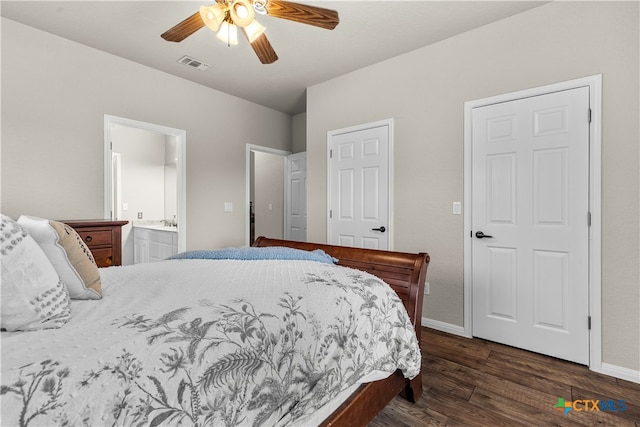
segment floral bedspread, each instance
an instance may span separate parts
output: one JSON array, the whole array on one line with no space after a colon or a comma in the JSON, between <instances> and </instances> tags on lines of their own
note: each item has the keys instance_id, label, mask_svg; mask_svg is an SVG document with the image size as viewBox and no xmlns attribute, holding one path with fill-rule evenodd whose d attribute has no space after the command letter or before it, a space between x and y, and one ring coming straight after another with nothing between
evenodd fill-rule
<instances>
[{"instance_id":1,"label":"floral bedspread","mask_svg":"<svg viewBox=\"0 0 640 427\"><path fill-rule=\"evenodd\" d=\"M307 425L321 422L313 416L342 391L358 383L384 378L399 368L410 379L419 373L421 359L415 333L401 302L391 288L372 275L352 269L311 261L252 260L174 260L101 270L104 299L72 302L71 320L61 329L27 332L2 332L1 425L174 426L240 426Z\"/></svg>"}]
</instances>

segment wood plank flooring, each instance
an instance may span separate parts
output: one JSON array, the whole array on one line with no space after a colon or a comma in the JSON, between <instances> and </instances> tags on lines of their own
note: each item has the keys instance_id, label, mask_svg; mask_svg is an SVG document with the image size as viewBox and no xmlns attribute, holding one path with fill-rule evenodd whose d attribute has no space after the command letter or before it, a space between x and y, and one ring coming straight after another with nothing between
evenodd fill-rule
<instances>
[{"instance_id":1,"label":"wood plank flooring","mask_svg":"<svg viewBox=\"0 0 640 427\"><path fill-rule=\"evenodd\" d=\"M429 329L422 329L423 376L424 393L415 405L400 397L396 398L370 423L368 427L463 426L627 426L640 427L640 385L593 372L584 366L476 338L469 339ZM569 403L581 400L607 402L611 400L620 408L618 401L624 400L625 411L593 410L594 403L576 403L576 409L565 414L555 407L560 397ZM598 408L607 408L601 403Z\"/></svg>"}]
</instances>

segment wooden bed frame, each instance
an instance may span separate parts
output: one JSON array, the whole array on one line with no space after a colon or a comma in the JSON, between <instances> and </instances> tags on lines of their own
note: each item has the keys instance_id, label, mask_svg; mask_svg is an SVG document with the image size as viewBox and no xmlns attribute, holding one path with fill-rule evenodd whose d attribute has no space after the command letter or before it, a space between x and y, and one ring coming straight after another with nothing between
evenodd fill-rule
<instances>
[{"instance_id":1,"label":"wooden bed frame","mask_svg":"<svg viewBox=\"0 0 640 427\"><path fill-rule=\"evenodd\" d=\"M421 326L423 295L427 270L430 259L428 253L406 253L347 247L273 239L261 236L256 239L252 246L256 247L281 246L307 250L322 249L328 254L338 259L338 265L354 268L368 272L382 279L391 286L401 299L414 325L419 343L421 338ZM399 370L387 378L362 385L339 407L323 422L320 426L365 426L399 393L414 403L422 394L422 372L412 380L406 380Z\"/></svg>"}]
</instances>

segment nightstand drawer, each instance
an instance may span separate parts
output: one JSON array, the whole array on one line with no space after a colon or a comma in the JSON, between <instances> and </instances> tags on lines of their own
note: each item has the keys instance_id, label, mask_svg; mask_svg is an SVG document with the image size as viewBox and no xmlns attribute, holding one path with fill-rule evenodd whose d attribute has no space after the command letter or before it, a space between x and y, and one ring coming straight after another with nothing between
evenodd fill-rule
<instances>
[{"instance_id":1,"label":"nightstand drawer","mask_svg":"<svg viewBox=\"0 0 640 427\"><path fill-rule=\"evenodd\" d=\"M68 220L63 222L74 228L80 237L91 251L98 267L120 266L122 262L122 250L121 227L129 222L128 221L110 220Z\"/></svg>"},{"instance_id":2,"label":"nightstand drawer","mask_svg":"<svg viewBox=\"0 0 640 427\"><path fill-rule=\"evenodd\" d=\"M112 248L103 248L91 249L92 253L97 265L100 267L108 267L113 265L113 253Z\"/></svg>"},{"instance_id":3,"label":"nightstand drawer","mask_svg":"<svg viewBox=\"0 0 640 427\"><path fill-rule=\"evenodd\" d=\"M112 234L111 230L80 231L78 233L87 246L91 248L98 246L112 246Z\"/></svg>"}]
</instances>

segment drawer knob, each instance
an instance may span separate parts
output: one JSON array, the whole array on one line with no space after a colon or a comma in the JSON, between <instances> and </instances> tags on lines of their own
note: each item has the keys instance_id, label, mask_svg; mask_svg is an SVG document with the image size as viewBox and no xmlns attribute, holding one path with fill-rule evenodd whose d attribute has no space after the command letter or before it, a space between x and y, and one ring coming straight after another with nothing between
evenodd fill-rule
<instances>
[{"instance_id":1,"label":"drawer knob","mask_svg":"<svg viewBox=\"0 0 640 427\"><path fill-rule=\"evenodd\" d=\"M87 242L91 242L92 240L92 236L89 235L85 237L85 241Z\"/></svg>"}]
</instances>

